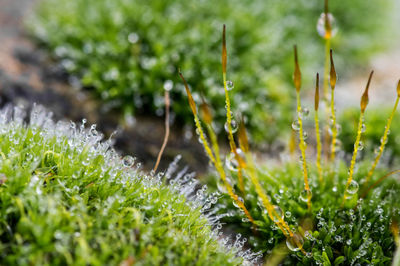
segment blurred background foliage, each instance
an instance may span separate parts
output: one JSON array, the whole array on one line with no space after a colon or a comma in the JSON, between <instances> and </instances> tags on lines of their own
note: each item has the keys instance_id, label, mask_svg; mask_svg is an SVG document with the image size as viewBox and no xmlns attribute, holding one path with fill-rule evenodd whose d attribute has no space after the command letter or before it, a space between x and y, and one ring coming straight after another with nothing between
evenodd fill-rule
<instances>
[{"instance_id":1,"label":"blurred background foliage","mask_svg":"<svg viewBox=\"0 0 400 266\"><path fill-rule=\"evenodd\" d=\"M279 136L289 134L293 111L293 89L291 84L292 68L292 47L296 42L299 48L305 88L312 88L311 81L317 71L322 72L324 57L324 40L317 35L316 25L325 3L321 0L221 0L217 1L203 0L43 0L38 5L36 15L27 23L31 33L40 44L48 48L55 59L60 61L67 71L80 79L81 86L93 89L97 94L111 109L115 109L126 115L147 114L163 115L163 89L171 89L172 106L175 122L182 124L191 123L192 119L183 86L176 73L180 67L193 89L195 98L199 103L202 94L215 109L216 129L221 130L224 122L223 95L220 57L222 24L227 24L228 62L228 80L233 81L235 93L232 100L238 112L246 117L253 143L272 142ZM350 1L331 1L330 10L336 19L338 31L332 43L335 53L337 68L349 71L366 63L371 54L388 46L387 39L392 17L389 13L394 0L354 0Z\"/></svg>"},{"instance_id":2,"label":"blurred background foliage","mask_svg":"<svg viewBox=\"0 0 400 266\"><path fill-rule=\"evenodd\" d=\"M381 138L383 134L387 120L392 110L390 107L378 108L376 107L366 111L365 124L365 131L362 136L363 154L369 157L375 156L381 143ZM340 139L342 143L342 147L345 152L349 154L354 150L355 129L359 118L360 113L358 108L349 108L341 114L339 121L342 131L341 129ZM383 161L387 164L385 165L393 166L399 162L400 150L400 126L398 122L400 118L397 110L397 113L394 117L390 129L386 146Z\"/></svg>"}]
</instances>

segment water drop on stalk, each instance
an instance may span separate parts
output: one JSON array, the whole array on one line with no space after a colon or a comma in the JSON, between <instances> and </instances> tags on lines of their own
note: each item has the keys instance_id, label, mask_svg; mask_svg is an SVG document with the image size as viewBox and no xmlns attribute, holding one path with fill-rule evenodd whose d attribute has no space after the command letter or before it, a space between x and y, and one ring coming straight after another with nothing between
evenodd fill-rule
<instances>
[{"instance_id":1,"label":"water drop on stalk","mask_svg":"<svg viewBox=\"0 0 400 266\"><path fill-rule=\"evenodd\" d=\"M234 89L234 83L232 81L228 80L227 83L227 90L230 91L230 90Z\"/></svg>"},{"instance_id":2,"label":"water drop on stalk","mask_svg":"<svg viewBox=\"0 0 400 266\"><path fill-rule=\"evenodd\" d=\"M237 124L236 120L232 119L231 121L231 125L232 133L235 133L238 129L238 122ZM225 131L228 133L229 133L229 126L227 121L224 126Z\"/></svg>"},{"instance_id":3,"label":"water drop on stalk","mask_svg":"<svg viewBox=\"0 0 400 266\"><path fill-rule=\"evenodd\" d=\"M303 107L299 113L300 117L302 118L306 118L309 114L309 109L304 107L304 109Z\"/></svg>"},{"instance_id":4,"label":"water drop on stalk","mask_svg":"<svg viewBox=\"0 0 400 266\"><path fill-rule=\"evenodd\" d=\"M329 39L333 37L337 34L338 28L334 16L330 13L327 14L328 22L330 25L330 34L327 30L326 19L326 15L325 13L321 13L317 23L317 29L318 33L322 38Z\"/></svg>"},{"instance_id":5,"label":"water drop on stalk","mask_svg":"<svg viewBox=\"0 0 400 266\"><path fill-rule=\"evenodd\" d=\"M364 149L364 143L361 141L359 141L358 148L359 152L360 151Z\"/></svg>"},{"instance_id":6,"label":"water drop on stalk","mask_svg":"<svg viewBox=\"0 0 400 266\"><path fill-rule=\"evenodd\" d=\"M364 133L366 130L366 126L363 122L361 129L361 133Z\"/></svg>"},{"instance_id":7,"label":"water drop on stalk","mask_svg":"<svg viewBox=\"0 0 400 266\"><path fill-rule=\"evenodd\" d=\"M225 163L228 169L231 171L237 172L238 170L239 164L234 153L232 152L226 156Z\"/></svg>"},{"instance_id":8,"label":"water drop on stalk","mask_svg":"<svg viewBox=\"0 0 400 266\"><path fill-rule=\"evenodd\" d=\"M292 235L294 236L289 236L286 240L286 244L289 250L294 251L299 251L302 247L304 243L304 241L302 237L297 233L296 233Z\"/></svg>"},{"instance_id":9,"label":"water drop on stalk","mask_svg":"<svg viewBox=\"0 0 400 266\"><path fill-rule=\"evenodd\" d=\"M308 193L310 193L311 196L311 191L309 192L308 191L304 189L300 194L299 198L304 202L307 202L308 200Z\"/></svg>"},{"instance_id":10,"label":"water drop on stalk","mask_svg":"<svg viewBox=\"0 0 400 266\"><path fill-rule=\"evenodd\" d=\"M273 211L274 222L280 222L280 219L284 219L284 215L282 210L279 206L275 205L273 207L274 213Z\"/></svg>"},{"instance_id":11,"label":"water drop on stalk","mask_svg":"<svg viewBox=\"0 0 400 266\"><path fill-rule=\"evenodd\" d=\"M307 140L308 136L308 133L304 131L303 134L303 139L306 140Z\"/></svg>"},{"instance_id":12,"label":"water drop on stalk","mask_svg":"<svg viewBox=\"0 0 400 266\"><path fill-rule=\"evenodd\" d=\"M233 204L236 208L240 208L240 207L234 199ZM238 200L243 203L244 202L243 198L239 197L238 196Z\"/></svg>"},{"instance_id":13,"label":"water drop on stalk","mask_svg":"<svg viewBox=\"0 0 400 266\"><path fill-rule=\"evenodd\" d=\"M356 193L358 191L359 185L355 180L352 180L349 185L346 191L348 194L352 195Z\"/></svg>"},{"instance_id":14,"label":"water drop on stalk","mask_svg":"<svg viewBox=\"0 0 400 266\"><path fill-rule=\"evenodd\" d=\"M299 121L298 120L294 120L296 121L293 121L292 125L292 129L296 131L299 131L300 129Z\"/></svg>"}]
</instances>

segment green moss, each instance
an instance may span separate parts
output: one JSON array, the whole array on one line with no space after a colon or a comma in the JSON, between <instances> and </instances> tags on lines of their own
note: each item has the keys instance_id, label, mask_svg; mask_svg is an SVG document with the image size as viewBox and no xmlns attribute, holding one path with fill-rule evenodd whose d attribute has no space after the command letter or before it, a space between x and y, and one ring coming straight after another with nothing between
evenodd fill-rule
<instances>
[{"instance_id":1,"label":"green moss","mask_svg":"<svg viewBox=\"0 0 400 266\"><path fill-rule=\"evenodd\" d=\"M154 176L148 175L139 170L139 165L134 163L134 158L128 156L121 159L111 147L109 142L100 142L102 136L95 129L64 122L53 123L46 112L40 107L34 107L28 126L22 123L22 109L1 109L0 116L0 251L0 265L118 265L124 262L128 265L238 265L244 263L243 258L254 259L255 255L248 251L239 251L241 245L235 242L228 246L227 238L224 242L217 240L217 232L211 228L218 225L218 219L208 220L214 216L208 214L210 206L204 206L211 200L203 188L189 201L184 197L194 193L195 184L187 175L176 178L172 175L176 168L176 161L166 174L160 173ZM169 187L164 184L166 179L175 184Z\"/></svg>"},{"instance_id":2,"label":"green moss","mask_svg":"<svg viewBox=\"0 0 400 266\"><path fill-rule=\"evenodd\" d=\"M232 100L237 103L238 111L249 118L249 126L254 142L271 142L288 130L290 124L293 92L287 86L292 74L291 50L293 43L287 41L296 39L301 50L300 59L307 64L309 72L323 65L323 43L316 30L317 20L323 9L323 1L263 0L222 0L218 1L176 0L46 0L40 2L34 21L27 22L34 36L45 45L69 72L80 77L84 86L93 87L100 97L112 106L129 114L140 112L163 114L163 87L172 88L172 108L179 122L192 123L191 115L185 107L184 89L178 80L177 67L185 69L185 75L196 91L195 100L202 94L216 107L222 106L223 94L220 83L220 32L223 22L228 26L228 50L230 54L228 77L235 85L235 96ZM343 65L343 58L347 59L347 67L364 63L370 54L379 50L385 43L385 31L390 29L389 10L393 0L353 0L349 1L330 1L330 9L336 18L339 30L332 44L340 58L336 59L338 66ZM216 110L217 126L222 129L224 112L222 108ZM264 124L269 124L269 130L265 130Z\"/></svg>"},{"instance_id":3,"label":"green moss","mask_svg":"<svg viewBox=\"0 0 400 266\"><path fill-rule=\"evenodd\" d=\"M376 189L369 193L365 199L361 199L363 181L371 163L367 162L359 163L358 170L355 175L355 179L360 185L360 189L347 204L343 209L342 204L346 181L348 174L348 165L341 161L334 165L330 165L332 169L324 169L324 183L319 185L317 169L310 167L311 177L312 205L311 214L307 209L307 203L301 199L301 194L304 189L303 178L298 165L289 163L278 167L259 167L259 177L262 184L270 198L272 203L281 208L285 220L293 230L299 232L303 235L304 243L303 247L307 255L299 251L289 253L283 260L283 265L309 265L313 263L329 264L344 257L343 265L355 264L390 265L395 249L395 244L389 228L393 218L397 219L400 214L400 199L396 196L400 191L400 183L394 179L388 179ZM246 177L246 192L243 198L246 206L255 220L257 225L256 233L250 229L251 225L242 213L232 204L232 200L227 196L220 200L221 205L227 207L220 211L231 214L223 220L234 230L247 236L254 250L262 251L268 259L274 248L285 242L286 238L268 216L266 211L258 197L254 187ZM374 175L374 181L386 173L383 168ZM236 179L232 177L234 184Z\"/></svg>"}]
</instances>

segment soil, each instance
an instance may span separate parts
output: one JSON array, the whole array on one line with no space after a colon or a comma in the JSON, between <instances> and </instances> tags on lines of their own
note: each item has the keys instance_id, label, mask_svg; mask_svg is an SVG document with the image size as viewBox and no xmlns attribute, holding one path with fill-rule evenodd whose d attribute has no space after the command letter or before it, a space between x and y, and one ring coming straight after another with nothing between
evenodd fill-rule
<instances>
[{"instance_id":1,"label":"soil","mask_svg":"<svg viewBox=\"0 0 400 266\"><path fill-rule=\"evenodd\" d=\"M89 124L96 124L98 129L105 134L105 139L112 135L115 142L115 148L122 154L130 154L135 156L142 164L145 170L152 169L163 140L165 131L163 118L145 117L134 117L134 123L120 123L121 117L120 113L107 111L105 107L88 90L78 89L72 84L76 83L76 78L68 76L61 66L52 61L45 52L35 46L24 31L23 20L33 10L36 0L0 0L0 102L1 106L8 104L21 105L29 109L35 103L43 105L54 114L54 118L75 121L80 121L85 117ZM169 141L158 170L165 170L176 155L181 154L182 160L181 165L189 165L190 169L202 174L207 170L208 160L204 154L203 149L195 138L188 138L188 132L177 126L172 126Z\"/></svg>"}]
</instances>

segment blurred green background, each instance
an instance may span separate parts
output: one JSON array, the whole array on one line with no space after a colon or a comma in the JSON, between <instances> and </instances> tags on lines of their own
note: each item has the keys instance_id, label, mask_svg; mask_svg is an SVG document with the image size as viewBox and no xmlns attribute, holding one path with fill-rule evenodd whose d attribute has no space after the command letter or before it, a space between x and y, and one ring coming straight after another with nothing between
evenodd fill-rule
<instances>
[{"instance_id":1,"label":"blurred green background","mask_svg":"<svg viewBox=\"0 0 400 266\"><path fill-rule=\"evenodd\" d=\"M217 1L203 0L44 0L38 3L36 15L27 23L31 33L40 44L49 49L54 58L60 62L70 74L80 78L82 86L93 90L101 100L124 115L153 114L162 117L164 108L163 89L171 89L173 117L177 125L192 124L192 118L182 83L176 72L180 67L193 90L195 99L199 104L201 94L214 107L216 119L215 128L220 131L224 122L224 100L220 59L222 25L227 24L228 64L228 79L234 83L232 99L236 116L243 114L246 119L253 143L271 143L280 138L285 139L289 133L294 111L294 91L291 80L293 65L292 46L298 44L305 89L312 89L315 72L323 73L324 53L324 41L318 34L316 28L317 21L324 7L324 0L223 0ZM330 10L336 19L338 32L331 42L335 52L335 62L342 76L367 66L371 55L391 46L394 29L393 0L354 0L350 1L330 1Z\"/></svg>"}]
</instances>

